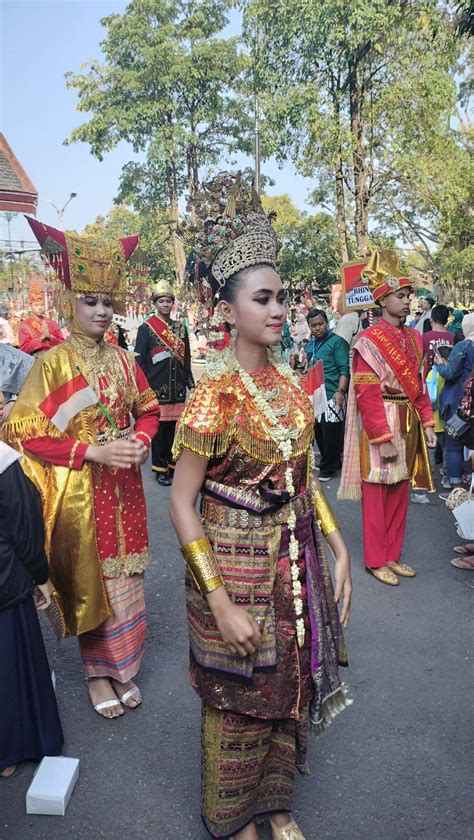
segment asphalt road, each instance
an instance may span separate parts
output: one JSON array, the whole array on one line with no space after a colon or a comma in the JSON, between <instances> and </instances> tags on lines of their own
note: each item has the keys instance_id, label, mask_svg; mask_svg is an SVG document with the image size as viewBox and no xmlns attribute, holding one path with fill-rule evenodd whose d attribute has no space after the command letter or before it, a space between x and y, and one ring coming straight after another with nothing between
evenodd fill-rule
<instances>
[{"instance_id":1,"label":"asphalt road","mask_svg":"<svg viewBox=\"0 0 474 840\"><path fill-rule=\"evenodd\" d=\"M354 503L333 503L353 555L354 591L351 624L346 634L351 666L344 674L355 702L318 741L310 741L311 776L296 780L295 814L307 840L437 840L469 840L474 837L472 782L473 699L472 636L474 574L450 567L452 545L458 543L452 517L437 496L430 496L430 505L410 504L405 559L418 570L416 580L403 580L397 589L382 585L365 573L362 566L360 507ZM90 707L75 640L68 640L57 650L47 626L44 633L57 679L57 693L66 740L64 754L80 758L80 777L65 817L27 816L24 797L35 768L29 763L18 778L0 782L0 837L10 840L134 840L147 837L156 840L206 839L199 814L200 778L200 704L187 682L187 644L184 608L182 560L167 515L168 490L157 485L148 473L145 478L154 562L146 577L148 605L148 645L138 682L145 696L141 708L113 721L102 720ZM332 481L327 494L335 501L336 481ZM261 839L271 837L264 828Z\"/></svg>"}]
</instances>

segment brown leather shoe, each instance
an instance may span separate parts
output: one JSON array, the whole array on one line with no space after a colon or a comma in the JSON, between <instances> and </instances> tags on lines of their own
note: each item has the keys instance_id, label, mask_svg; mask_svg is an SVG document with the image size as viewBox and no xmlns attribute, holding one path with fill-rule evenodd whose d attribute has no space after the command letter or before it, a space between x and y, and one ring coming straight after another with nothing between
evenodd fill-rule
<instances>
[{"instance_id":1,"label":"brown leather shoe","mask_svg":"<svg viewBox=\"0 0 474 840\"><path fill-rule=\"evenodd\" d=\"M367 571L371 573L376 579L385 584L392 586L399 586L399 581L396 575L386 565L385 567L375 568L367 568Z\"/></svg>"},{"instance_id":2,"label":"brown leather shoe","mask_svg":"<svg viewBox=\"0 0 474 840\"><path fill-rule=\"evenodd\" d=\"M415 577L416 573L411 567L404 563L389 562L388 565L389 569L393 571L397 575L404 577Z\"/></svg>"}]
</instances>

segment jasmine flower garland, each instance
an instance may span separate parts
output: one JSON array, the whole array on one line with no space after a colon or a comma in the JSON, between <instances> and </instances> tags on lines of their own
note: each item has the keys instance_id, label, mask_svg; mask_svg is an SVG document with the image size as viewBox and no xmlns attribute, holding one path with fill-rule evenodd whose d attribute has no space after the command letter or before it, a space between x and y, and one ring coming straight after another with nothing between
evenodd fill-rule
<instances>
[{"instance_id":1,"label":"jasmine flower garland","mask_svg":"<svg viewBox=\"0 0 474 840\"><path fill-rule=\"evenodd\" d=\"M296 535L296 515L293 508L292 501L295 494L292 471L289 462L292 455L292 440L294 436L294 429L286 428L280 421L276 412L270 405L250 374L243 369L231 348L216 353L207 369L208 375L217 378L227 373L236 373L256 406L268 423L266 429L277 445L287 464L285 471L285 488L290 497L289 513L287 520L287 524L289 531L289 555L291 563L291 570L293 600L296 618L295 623L298 646L303 647L305 637L305 630L303 616L302 586L299 576L298 558L299 554L299 545ZM298 381L290 367L270 351L268 359L280 375L294 385L299 385ZM314 467L314 454L312 461ZM310 462L312 452L311 447Z\"/></svg>"}]
</instances>

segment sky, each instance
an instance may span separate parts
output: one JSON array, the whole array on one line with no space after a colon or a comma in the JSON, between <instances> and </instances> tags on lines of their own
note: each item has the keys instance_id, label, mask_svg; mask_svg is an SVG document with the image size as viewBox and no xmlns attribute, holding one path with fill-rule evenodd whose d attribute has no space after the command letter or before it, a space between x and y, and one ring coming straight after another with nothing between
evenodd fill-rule
<instances>
[{"instance_id":1,"label":"sky","mask_svg":"<svg viewBox=\"0 0 474 840\"><path fill-rule=\"evenodd\" d=\"M58 216L49 199L61 209L73 191L78 193L65 210L64 223L67 228L80 230L99 215L105 215L112 206L123 165L134 157L133 150L123 142L100 162L91 155L87 144L77 143L66 147L63 142L73 128L85 120L87 115L76 111L77 97L75 90L66 90L64 76L67 71L78 72L81 64L90 59L101 59L100 43L105 31L100 24L101 18L114 12L123 13L127 5L126 0L0 0L0 48L1 56L0 79L0 129L39 193L37 219L57 226ZM289 163L282 171L272 161L262 167L263 172L275 179L275 186L267 190L273 194L289 193L297 205L303 209L312 210L305 200L314 183L298 175ZM11 240L32 241L31 231L22 216L16 216L11 223ZM228 34L237 34L239 19L236 12L228 29ZM0 240L7 239L7 223L0 216ZM245 165L249 162L243 158L239 165Z\"/></svg>"}]
</instances>

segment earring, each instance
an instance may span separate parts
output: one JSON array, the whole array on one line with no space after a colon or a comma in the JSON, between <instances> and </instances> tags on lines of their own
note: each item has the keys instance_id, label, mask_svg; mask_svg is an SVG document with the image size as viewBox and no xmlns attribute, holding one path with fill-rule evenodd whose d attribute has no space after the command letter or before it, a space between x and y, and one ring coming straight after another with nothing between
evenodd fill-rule
<instances>
[{"instance_id":1,"label":"earring","mask_svg":"<svg viewBox=\"0 0 474 840\"><path fill-rule=\"evenodd\" d=\"M236 337L238 332L234 325L230 330L230 346L232 350L234 350L235 346Z\"/></svg>"}]
</instances>

